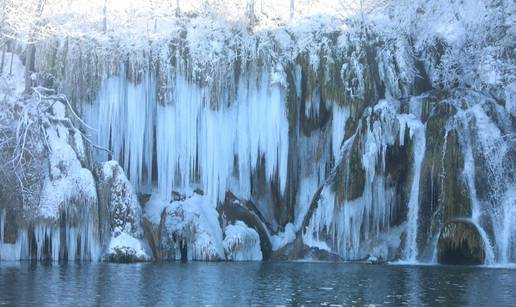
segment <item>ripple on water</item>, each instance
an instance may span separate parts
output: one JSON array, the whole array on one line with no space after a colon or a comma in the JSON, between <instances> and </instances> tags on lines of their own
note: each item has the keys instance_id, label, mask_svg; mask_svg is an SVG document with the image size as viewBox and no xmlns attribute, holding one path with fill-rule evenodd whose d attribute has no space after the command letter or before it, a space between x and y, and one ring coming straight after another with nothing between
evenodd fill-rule
<instances>
[{"instance_id":1,"label":"ripple on water","mask_svg":"<svg viewBox=\"0 0 516 307\"><path fill-rule=\"evenodd\" d=\"M482 305L497 306L514 304L516 296L513 286L516 282L516 270L499 268L430 266L374 266L358 264L320 263L297 262L293 263L225 263L211 264L197 262L185 264L171 263L140 265L84 264L49 265L21 263L6 265L0 263L0 305L51 305L56 302L65 305L126 305L229 306L290 306L294 305L355 306L405 306L444 305L449 306Z\"/></svg>"}]
</instances>

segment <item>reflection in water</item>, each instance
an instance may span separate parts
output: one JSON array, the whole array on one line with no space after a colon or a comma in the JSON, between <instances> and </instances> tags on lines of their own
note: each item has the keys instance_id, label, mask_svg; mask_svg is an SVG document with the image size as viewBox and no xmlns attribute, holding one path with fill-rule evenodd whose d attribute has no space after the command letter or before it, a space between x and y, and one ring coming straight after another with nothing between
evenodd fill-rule
<instances>
[{"instance_id":1,"label":"reflection in water","mask_svg":"<svg viewBox=\"0 0 516 307\"><path fill-rule=\"evenodd\" d=\"M479 305L501 306L515 304L516 300L516 269L493 269L476 267L424 266L378 266L359 264L289 262L210 263L195 262L191 263L158 263L123 265L99 263L62 264L0 263L0 305L22 304L103 305L175 305L179 306L282 305L366 305L370 304L400 306L444 305L448 306Z\"/></svg>"}]
</instances>

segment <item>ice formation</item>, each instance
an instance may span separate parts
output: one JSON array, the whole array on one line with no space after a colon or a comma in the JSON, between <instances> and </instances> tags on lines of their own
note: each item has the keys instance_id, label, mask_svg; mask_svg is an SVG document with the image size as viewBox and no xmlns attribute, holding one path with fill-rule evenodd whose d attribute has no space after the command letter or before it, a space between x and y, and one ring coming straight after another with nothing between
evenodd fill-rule
<instances>
[{"instance_id":1,"label":"ice formation","mask_svg":"<svg viewBox=\"0 0 516 307\"><path fill-rule=\"evenodd\" d=\"M260 247L260 239L258 234L254 229L250 228L242 221L237 221L236 223L227 225L224 230L224 235L225 237L223 243L227 259L235 261L255 261L262 260L262 253Z\"/></svg>"},{"instance_id":2,"label":"ice formation","mask_svg":"<svg viewBox=\"0 0 516 307\"><path fill-rule=\"evenodd\" d=\"M104 82L95 103L87 116L94 127L98 127L97 141L100 145L112 148L114 160L123 161L133 184L142 189L152 180L153 147L156 146L157 185L163 197L169 197L174 188L188 188L200 186L214 203L223 198L226 190L230 189L245 198L249 198L251 174L263 155L266 162L266 173L269 180L279 178L281 190L285 189L288 148L288 125L283 97L284 91L280 84L272 83L267 72L243 78L238 85L238 94L234 101L220 101L218 110L209 105L209 92L188 81L179 72L174 82L174 90L169 93L171 103L161 106L153 95L156 90L156 84L151 77L136 85L122 77L112 77Z\"/></svg>"},{"instance_id":3,"label":"ice formation","mask_svg":"<svg viewBox=\"0 0 516 307\"><path fill-rule=\"evenodd\" d=\"M164 214L166 215L165 228L167 241L175 251L175 255L176 259L198 260L221 260L225 259L223 243L223 234L218 219L218 214L214 207L206 197L196 194L182 201L175 201L166 207Z\"/></svg>"}]
</instances>

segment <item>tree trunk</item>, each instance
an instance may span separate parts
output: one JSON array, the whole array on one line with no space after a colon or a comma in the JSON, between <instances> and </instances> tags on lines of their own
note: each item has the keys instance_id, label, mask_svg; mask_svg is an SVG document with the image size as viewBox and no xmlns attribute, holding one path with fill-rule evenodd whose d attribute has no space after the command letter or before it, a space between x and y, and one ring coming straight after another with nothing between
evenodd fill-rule
<instances>
[{"instance_id":1,"label":"tree trunk","mask_svg":"<svg viewBox=\"0 0 516 307\"><path fill-rule=\"evenodd\" d=\"M176 0L176 9L175 13L176 17L180 17L180 7L179 0Z\"/></svg>"},{"instance_id":2,"label":"tree trunk","mask_svg":"<svg viewBox=\"0 0 516 307\"><path fill-rule=\"evenodd\" d=\"M256 22L256 17L254 8L255 6L255 0L248 0L247 4L246 13L249 25L249 26L251 29L255 26Z\"/></svg>"},{"instance_id":3,"label":"tree trunk","mask_svg":"<svg viewBox=\"0 0 516 307\"><path fill-rule=\"evenodd\" d=\"M0 75L2 75L4 70L5 56L6 51L7 47L7 43L6 41L3 47L1 60L0 69Z\"/></svg>"},{"instance_id":4,"label":"tree trunk","mask_svg":"<svg viewBox=\"0 0 516 307\"><path fill-rule=\"evenodd\" d=\"M292 20L294 18L295 8L295 0L290 0L290 19Z\"/></svg>"},{"instance_id":5,"label":"tree trunk","mask_svg":"<svg viewBox=\"0 0 516 307\"><path fill-rule=\"evenodd\" d=\"M29 38L29 42L26 50L25 69L25 93L30 94L32 86L32 74L35 70L35 51L36 53L35 42L39 31L41 26L41 17L47 0L39 0L38 3L37 9L34 15L35 21L33 26L30 32Z\"/></svg>"},{"instance_id":6,"label":"tree trunk","mask_svg":"<svg viewBox=\"0 0 516 307\"><path fill-rule=\"evenodd\" d=\"M32 86L32 73L34 70L34 66L35 48L34 44L30 43L26 50L25 69L25 92L26 94L30 94Z\"/></svg>"},{"instance_id":7,"label":"tree trunk","mask_svg":"<svg viewBox=\"0 0 516 307\"><path fill-rule=\"evenodd\" d=\"M103 32L105 33L107 30L107 0L104 0L103 15Z\"/></svg>"},{"instance_id":8,"label":"tree trunk","mask_svg":"<svg viewBox=\"0 0 516 307\"><path fill-rule=\"evenodd\" d=\"M11 47L11 56L10 65L9 74L12 75L12 71L13 65L14 56L16 45L14 41L13 44Z\"/></svg>"}]
</instances>

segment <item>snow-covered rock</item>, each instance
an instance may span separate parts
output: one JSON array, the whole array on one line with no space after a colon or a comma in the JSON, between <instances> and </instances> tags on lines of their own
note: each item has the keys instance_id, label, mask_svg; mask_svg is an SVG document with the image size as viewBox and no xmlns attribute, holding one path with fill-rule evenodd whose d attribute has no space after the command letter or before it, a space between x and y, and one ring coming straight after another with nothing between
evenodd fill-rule
<instances>
[{"instance_id":1,"label":"snow-covered rock","mask_svg":"<svg viewBox=\"0 0 516 307\"><path fill-rule=\"evenodd\" d=\"M145 208L145 215L151 223L160 223L158 228L161 232L159 236L159 247L162 257L166 259L201 260L207 260L212 261L225 259L222 230L219 223L217 210L213 206L207 197L194 193L193 195L187 196L182 200L178 200L170 202L161 199L156 195L153 196Z\"/></svg>"},{"instance_id":2,"label":"snow-covered rock","mask_svg":"<svg viewBox=\"0 0 516 307\"><path fill-rule=\"evenodd\" d=\"M99 194L100 202L106 202L100 206L106 205L109 211L109 215L111 230L116 234L123 232L141 238L143 234L141 223L142 211L136 194L133 187L127 178L123 170L119 165L117 161L112 160L101 164L96 170L100 195Z\"/></svg>"},{"instance_id":3,"label":"snow-covered rock","mask_svg":"<svg viewBox=\"0 0 516 307\"><path fill-rule=\"evenodd\" d=\"M230 224L225 227L224 232L225 237L223 243L227 260L240 261L258 261L263 259L260 247L260 239L258 233L253 229L249 227L242 221L237 221L233 224Z\"/></svg>"},{"instance_id":4,"label":"snow-covered rock","mask_svg":"<svg viewBox=\"0 0 516 307\"><path fill-rule=\"evenodd\" d=\"M144 237L143 229L141 225L142 219L142 211L136 194L133 187L127 178L123 170L116 161L108 161L98 165L94 170L98 179L99 203L104 223L104 238L110 242L107 251L106 259L118 262L126 262L147 261L152 259L150 251L147 244L142 241Z\"/></svg>"},{"instance_id":5,"label":"snow-covered rock","mask_svg":"<svg viewBox=\"0 0 516 307\"><path fill-rule=\"evenodd\" d=\"M69 143L70 139L70 129L59 122L46 129L47 140L49 148L49 171L45 178L42 191L39 210L39 216L46 219L57 220L62 209L66 211L73 210L80 211L82 206L90 206L89 210L96 209L97 197L95 181L91 172L87 169L82 167L77 154ZM60 102L56 102L53 107L53 111L55 118L66 121L65 110L65 106ZM78 203L80 203L80 207L71 208Z\"/></svg>"},{"instance_id":6,"label":"snow-covered rock","mask_svg":"<svg viewBox=\"0 0 516 307\"><path fill-rule=\"evenodd\" d=\"M146 241L132 237L132 236L126 233L122 232L110 240L108 251L106 257L109 261L116 262L137 262L148 261L152 260L152 259L148 245Z\"/></svg>"}]
</instances>

